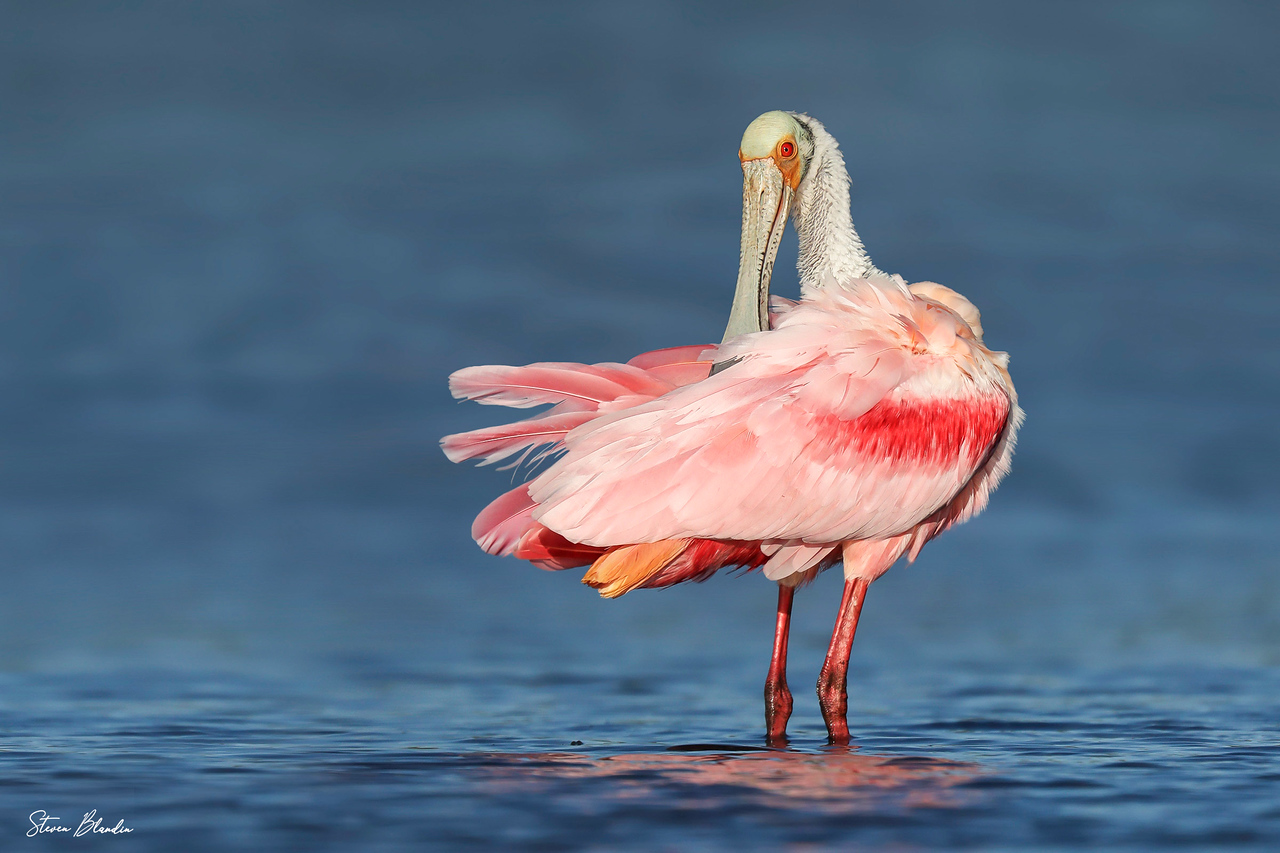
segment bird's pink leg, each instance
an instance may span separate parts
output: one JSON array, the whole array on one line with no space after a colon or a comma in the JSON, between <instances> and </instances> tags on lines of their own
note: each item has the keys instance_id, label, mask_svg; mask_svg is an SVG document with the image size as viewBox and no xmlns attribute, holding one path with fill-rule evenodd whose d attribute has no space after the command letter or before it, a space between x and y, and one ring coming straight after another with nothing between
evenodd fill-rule
<instances>
[{"instance_id":1,"label":"bird's pink leg","mask_svg":"<svg viewBox=\"0 0 1280 853\"><path fill-rule=\"evenodd\" d=\"M833 744L846 744L850 741L847 720L847 673L851 649L869 581L863 578L856 578L846 582L840 609L829 647L817 685L817 691L822 714L828 730L829 742Z\"/></svg>"},{"instance_id":2,"label":"bird's pink leg","mask_svg":"<svg viewBox=\"0 0 1280 853\"><path fill-rule=\"evenodd\" d=\"M786 681L786 664L791 611L795 587L779 584L776 628L771 662L764 689L767 741L771 745L783 745L787 742L786 729L793 705L793 698Z\"/></svg>"}]
</instances>

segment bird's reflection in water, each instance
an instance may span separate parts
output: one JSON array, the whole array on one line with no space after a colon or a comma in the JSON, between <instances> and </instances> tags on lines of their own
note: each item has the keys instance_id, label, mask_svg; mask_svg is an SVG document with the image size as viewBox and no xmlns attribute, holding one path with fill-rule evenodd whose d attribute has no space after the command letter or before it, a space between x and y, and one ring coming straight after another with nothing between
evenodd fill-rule
<instances>
[{"instance_id":1,"label":"bird's reflection in water","mask_svg":"<svg viewBox=\"0 0 1280 853\"><path fill-rule=\"evenodd\" d=\"M813 753L776 750L730 752L713 749L613 755L601 757L571 753L553 753L489 756L485 786L511 792L567 786L581 794L574 781L591 781L590 793L606 800L678 800L682 807L719 807L730 802L846 813L919 808L955 808L970 805L980 797L978 789L964 785L987 772L978 765L928 757L868 755L849 749Z\"/></svg>"}]
</instances>

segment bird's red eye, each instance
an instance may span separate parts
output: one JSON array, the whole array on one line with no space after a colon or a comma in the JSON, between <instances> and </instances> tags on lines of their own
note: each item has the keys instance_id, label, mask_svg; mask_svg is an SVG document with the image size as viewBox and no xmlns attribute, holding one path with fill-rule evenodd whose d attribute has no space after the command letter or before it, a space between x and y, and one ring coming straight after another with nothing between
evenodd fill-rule
<instances>
[{"instance_id":1,"label":"bird's red eye","mask_svg":"<svg viewBox=\"0 0 1280 853\"><path fill-rule=\"evenodd\" d=\"M779 149L781 155L785 158L789 158L794 155L795 149L794 144L788 141L782 143Z\"/></svg>"}]
</instances>

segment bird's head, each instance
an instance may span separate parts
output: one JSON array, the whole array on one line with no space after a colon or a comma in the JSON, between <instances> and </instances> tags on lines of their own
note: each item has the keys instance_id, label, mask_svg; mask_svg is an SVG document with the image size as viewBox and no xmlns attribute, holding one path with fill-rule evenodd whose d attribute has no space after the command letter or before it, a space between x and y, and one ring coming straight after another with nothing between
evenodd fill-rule
<instances>
[{"instance_id":1,"label":"bird's head","mask_svg":"<svg viewBox=\"0 0 1280 853\"><path fill-rule=\"evenodd\" d=\"M795 115L780 111L770 111L750 122L743 136L739 151L743 174L743 213L739 278L725 340L737 335L769 328L768 310L769 286L776 255L795 196L810 169L815 150L814 136L808 125Z\"/></svg>"},{"instance_id":2,"label":"bird's head","mask_svg":"<svg viewBox=\"0 0 1280 853\"><path fill-rule=\"evenodd\" d=\"M800 120L803 116L781 111L772 111L763 114L750 123L744 133L739 150L739 158L744 168L775 171L793 194L799 187L815 152L814 138L810 128Z\"/></svg>"}]
</instances>

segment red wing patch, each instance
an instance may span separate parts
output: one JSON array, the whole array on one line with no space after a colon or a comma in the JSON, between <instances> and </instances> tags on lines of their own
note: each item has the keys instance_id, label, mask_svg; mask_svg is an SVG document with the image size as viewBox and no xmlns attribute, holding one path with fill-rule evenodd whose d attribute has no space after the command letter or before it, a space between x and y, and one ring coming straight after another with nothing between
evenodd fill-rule
<instances>
[{"instance_id":1,"label":"red wing patch","mask_svg":"<svg viewBox=\"0 0 1280 853\"><path fill-rule=\"evenodd\" d=\"M860 456L915 465L928 464L949 464L961 460L975 466L995 444L1003 430L1009 414L1009 400L1001 394L978 398L934 401L882 401L851 422L829 415L820 419L819 432L829 436L832 444L848 446Z\"/></svg>"}]
</instances>

